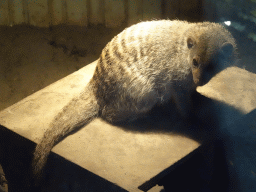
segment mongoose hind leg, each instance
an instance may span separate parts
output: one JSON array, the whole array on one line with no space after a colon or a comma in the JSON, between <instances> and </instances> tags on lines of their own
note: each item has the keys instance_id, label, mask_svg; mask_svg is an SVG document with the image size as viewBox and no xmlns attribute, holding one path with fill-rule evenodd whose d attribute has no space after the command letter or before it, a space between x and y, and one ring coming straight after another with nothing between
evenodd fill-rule
<instances>
[{"instance_id":1,"label":"mongoose hind leg","mask_svg":"<svg viewBox=\"0 0 256 192\"><path fill-rule=\"evenodd\" d=\"M126 122L130 122L142 117L147 113L156 105L157 101L157 100L150 102L146 101L134 102L136 103L124 102L118 103L120 102L118 102L106 105L105 105L101 111L101 115L100 115L103 119L109 121L107 122L115 123Z\"/></svg>"}]
</instances>

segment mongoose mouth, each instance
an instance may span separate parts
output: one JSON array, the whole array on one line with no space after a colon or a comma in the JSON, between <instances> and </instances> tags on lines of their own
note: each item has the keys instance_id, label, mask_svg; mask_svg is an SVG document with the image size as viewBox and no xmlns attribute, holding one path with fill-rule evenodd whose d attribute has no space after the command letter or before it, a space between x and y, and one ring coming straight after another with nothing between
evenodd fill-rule
<instances>
[{"instance_id":1,"label":"mongoose mouth","mask_svg":"<svg viewBox=\"0 0 256 192\"><path fill-rule=\"evenodd\" d=\"M201 80L198 79L197 81L194 81L196 86L202 86L206 84L206 83Z\"/></svg>"},{"instance_id":2,"label":"mongoose mouth","mask_svg":"<svg viewBox=\"0 0 256 192\"><path fill-rule=\"evenodd\" d=\"M197 81L199 82L195 84L198 86L204 86L202 85L206 84L201 81Z\"/></svg>"},{"instance_id":3,"label":"mongoose mouth","mask_svg":"<svg viewBox=\"0 0 256 192\"><path fill-rule=\"evenodd\" d=\"M193 78L193 80L195 84L196 85L197 85L201 84L200 80L197 78Z\"/></svg>"},{"instance_id":4,"label":"mongoose mouth","mask_svg":"<svg viewBox=\"0 0 256 192\"><path fill-rule=\"evenodd\" d=\"M203 86L207 84L211 79L209 76L205 75L199 80L198 79L198 84L197 82L196 86Z\"/></svg>"}]
</instances>

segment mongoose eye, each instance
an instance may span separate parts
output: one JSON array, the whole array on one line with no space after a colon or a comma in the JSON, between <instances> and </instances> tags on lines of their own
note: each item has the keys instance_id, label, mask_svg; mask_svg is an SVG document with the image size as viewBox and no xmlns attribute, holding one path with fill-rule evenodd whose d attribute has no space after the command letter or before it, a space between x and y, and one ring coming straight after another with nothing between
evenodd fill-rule
<instances>
[{"instance_id":1,"label":"mongoose eye","mask_svg":"<svg viewBox=\"0 0 256 192\"><path fill-rule=\"evenodd\" d=\"M193 65L194 67L198 67L199 65L196 59L193 59Z\"/></svg>"},{"instance_id":2,"label":"mongoose eye","mask_svg":"<svg viewBox=\"0 0 256 192\"><path fill-rule=\"evenodd\" d=\"M190 50L194 45L194 43L192 39L190 38L188 38L187 41L187 46Z\"/></svg>"}]
</instances>

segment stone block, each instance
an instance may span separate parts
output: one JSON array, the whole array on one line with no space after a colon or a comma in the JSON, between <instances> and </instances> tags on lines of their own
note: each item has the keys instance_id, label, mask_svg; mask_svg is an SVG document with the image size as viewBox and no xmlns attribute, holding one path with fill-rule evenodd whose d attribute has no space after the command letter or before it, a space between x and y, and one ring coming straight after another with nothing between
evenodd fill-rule
<instances>
[{"instance_id":1,"label":"stone block","mask_svg":"<svg viewBox=\"0 0 256 192\"><path fill-rule=\"evenodd\" d=\"M54 147L45 168L46 176L42 191L83 191L87 189L91 191L110 191L146 191L153 187L167 175L171 173L199 151L209 153L209 149L203 147L215 139L216 134L227 132L226 125L232 122L256 108L255 95L255 89L256 75L236 67L232 67L222 72L212 79L207 85L198 88L198 92L204 95L197 94L193 97L194 111L196 119L192 122L186 122L178 118L173 107L173 103L168 104L171 110L164 108L156 108L146 117L133 123L118 125L112 125L100 119L96 119L92 122L75 133L69 136ZM54 117L66 104L86 86L93 74L97 60L91 64L41 90L0 112L0 146L1 154L0 159L10 187L14 190L25 189L29 186L29 174L32 155L35 145L40 139Z\"/></svg>"}]
</instances>

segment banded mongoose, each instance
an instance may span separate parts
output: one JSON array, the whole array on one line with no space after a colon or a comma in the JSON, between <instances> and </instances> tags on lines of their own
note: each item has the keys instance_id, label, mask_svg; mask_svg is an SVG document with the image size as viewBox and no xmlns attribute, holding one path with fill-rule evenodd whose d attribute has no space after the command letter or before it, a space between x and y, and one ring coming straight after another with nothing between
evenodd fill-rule
<instances>
[{"instance_id":1,"label":"banded mongoose","mask_svg":"<svg viewBox=\"0 0 256 192\"><path fill-rule=\"evenodd\" d=\"M40 175L52 148L59 142L73 131L86 125L94 119L99 117L108 122L114 123L134 120L146 113L156 105L163 104L171 99L175 103L180 114L185 118L189 116L191 105L190 95L195 91L197 86L206 84L212 77L226 66L230 65L235 61L236 45L235 41L231 34L220 24L208 22L192 23L176 20L160 20L152 21L142 22L125 29L108 43L103 50L98 61L93 77L81 93L70 101L54 119L45 133L41 141L35 149L32 167L35 178Z\"/></svg>"}]
</instances>

